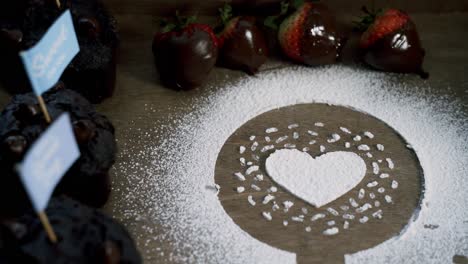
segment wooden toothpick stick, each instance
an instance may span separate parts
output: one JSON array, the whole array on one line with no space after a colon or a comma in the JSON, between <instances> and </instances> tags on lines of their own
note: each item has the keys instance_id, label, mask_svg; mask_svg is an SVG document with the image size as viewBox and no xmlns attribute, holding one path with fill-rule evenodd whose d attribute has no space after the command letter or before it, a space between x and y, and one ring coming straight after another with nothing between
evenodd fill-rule
<instances>
[{"instance_id":1,"label":"wooden toothpick stick","mask_svg":"<svg viewBox=\"0 0 468 264\"><path fill-rule=\"evenodd\" d=\"M52 243L56 243L57 242L57 238L55 233L53 229L45 212L39 212L38 215L43 226L49 238Z\"/></svg>"},{"instance_id":2,"label":"wooden toothpick stick","mask_svg":"<svg viewBox=\"0 0 468 264\"><path fill-rule=\"evenodd\" d=\"M40 107L44 115L47 122L48 123L50 124L51 122L51 118L49 114L45 103L42 96L38 96L38 99Z\"/></svg>"}]
</instances>

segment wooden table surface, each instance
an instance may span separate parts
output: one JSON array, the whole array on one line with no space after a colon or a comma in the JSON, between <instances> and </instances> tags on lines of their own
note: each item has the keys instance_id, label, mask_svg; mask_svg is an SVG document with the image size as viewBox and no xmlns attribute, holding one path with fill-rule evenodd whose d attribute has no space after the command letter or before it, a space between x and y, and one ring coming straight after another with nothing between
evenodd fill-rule
<instances>
[{"instance_id":1,"label":"wooden table surface","mask_svg":"<svg viewBox=\"0 0 468 264\"><path fill-rule=\"evenodd\" d=\"M156 21L153 16L142 14L119 14L117 17L121 31L122 43L118 68L117 87L114 97L97 106L98 110L108 116L116 127L118 143L122 151L129 151L121 148L127 145L132 145L131 151L138 152L146 147L145 143L132 138L132 131L140 131L151 130L156 122L164 122L169 114L177 116L188 112L189 108L184 106L189 104L194 99L204 96L212 89L209 84L225 82L227 75L229 80L241 78L245 75L239 72L218 68L213 71L205 86L190 92L178 92L164 88L159 84L158 77L152 60L151 47L152 34L157 30ZM463 115L468 116L468 79L467 75L468 57L468 36L465 31L468 26L468 13L451 13L449 14L415 14L414 18L419 28L422 40L427 51L425 68L431 73L431 77L421 89L427 89L427 92L435 95L448 96L458 100L463 106ZM167 255L162 256L152 251L148 251L147 247L160 247L170 252L170 246L165 244L145 243L152 235L140 229L138 225L134 225L134 219L125 219L124 213L120 208L125 207L124 190L119 188L113 191L111 199L105 210L111 213L118 219L124 219L124 223L138 241L147 263L160 263L168 260ZM136 183L127 182L124 171L114 170L114 181L120 185L132 185ZM414 84L422 84L422 80L415 76L401 76L403 82ZM289 67L289 63L280 63L271 60L263 69L266 70L277 67ZM9 96L0 89L0 106L4 106L9 101ZM408 197L415 197L415 192L419 187L406 189ZM382 236L395 235L394 227L389 227L390 230L384 230ZM301 245L290 244L290 250L298 252L302 250ZM149 135L145 142L154 141L154 145L158 143L156 137ZM325 250L313 258L318 259L328 254ZM364 248L372 245L365 238L362 242ZM249 212L238 212L240 218L248 216ZM360 241L354 241L356 249L360 247ZM347 253L345 249L338 248L336 252ZM117 163L125 162L125 158L118 158ZM150 107L154 112L147 112ZM149 161L142 160L142 164Z\"/></svg>"},{"instance_id":2,"label":"wooden table surface","mask_svg":"<svg viewBox=\"0 0 468 264\"><path fill-rule=\"evenodd\" d=\"M212 15L216 13L218 8L226 2L231 3L233 6L243 8L247 10L257 10L276 5L282 0L207 0L203 1L185 0L104 0L112 9L115 14L169 14L176 9L194 12L205 15ZM410 12L430 12L434 13L460 11L468 11L468 2L463 0L428 1L420 0L406 1L408 0L380 0L375 2L378 7L397 7ZM360 7L365 5L370 6L371 1L367 0L356 0L352 1L338 0L327 0L325 3L337 13L344 14L349 14L359 10Z\"/></svg>"}]
</instances>

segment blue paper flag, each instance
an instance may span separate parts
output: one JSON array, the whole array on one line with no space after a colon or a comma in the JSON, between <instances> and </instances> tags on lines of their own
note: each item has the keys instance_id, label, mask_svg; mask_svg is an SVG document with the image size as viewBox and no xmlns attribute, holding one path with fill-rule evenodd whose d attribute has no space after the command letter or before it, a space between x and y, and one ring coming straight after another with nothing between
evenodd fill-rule
<instances>
[{"instance_id":1,"label":"blue paper flag","mask_svg":"<svg viewBox=\"0 0 468 264\"><path fill-rule=\"evenodd\" d=\"M25 156L24 160L18 167L20 178L32 202L34 209L38 212L44 211L56 186L62 177L79 157L80 154L71 124L69 114L65 113L60 116L40 137L31 147Z\"/></svg>"},{"instance_id":2,"label":"blue paper flag","mask_svg":"<svg viewBox=\"0 0 468 264\"><path fill-rule=\"evenodd\" d=\"M23 62L34 91L39 96L57 83L67 66L79 51L79 45L73 25L71 14L68 9L59 17L49 29L41 40L35 46L28 50L20 53Z\"/></svg>"}]
</instances>

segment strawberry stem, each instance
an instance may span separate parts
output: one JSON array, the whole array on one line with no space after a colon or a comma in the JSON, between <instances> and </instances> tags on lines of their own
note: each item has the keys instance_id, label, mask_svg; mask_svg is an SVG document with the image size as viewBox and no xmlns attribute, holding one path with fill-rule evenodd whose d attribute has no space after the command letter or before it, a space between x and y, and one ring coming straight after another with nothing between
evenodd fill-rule
<instances>
[{"instance_id":1,"label":"strawberry stem","mask_svg":"<svg viewBox=\"0 0 468 264\"><path fill-rule=\"evenodd\" d=\"M164 33L169 32L175 29L176 27L177 26L173 23L171 23L166 19L160 19L159 22L159 24L161 28L161 33Z\"/></svg>"},{"instance_id":2,"label":"strawberry stem","mask_svg":"<svg viewBox=\"0 0 468 264\"><path fill-rule=\"evenodd\" d=\"M289 1L285 1L287 0L280 2L280 12L278 15L270 16L266 17L266 18L264 21L264 25L275 30L276 30L279 28L279 24L280 24L283 17L285 17L289 10L290 5Z\"/></svg>"},{"instance_id":3,"label":"strawberry stem","mask_svg":"<svg viewBox=\"0 0 468 264\"><path fill-rule=\"evenodd\" d=\"M301 8L302 5L306 2L310 2L319 1L317 0L284 0L280 2L280 12L278 15L268 16L264 21L264 25L275 30L279 29L279 25L286 16Z\"/></svg>"},{"instance_id":4,"label":"strawberry stem","mask_svg":"<svg viewBox=\"0 0 468 264\"><path fill-rule=\"evenodd\" d=\"M226 3L225 3L223 7L218 9L219 13L220 13L220 17L223 25L225 25L230 21L233 16L232 11L232 7L230 4Z\"/></svg>"},{"instance_id":5,"label":"strawberry stem","mask_svg":"<svg viewBox=\"0 0 468 264\"><path fill-rule=\"evenodd\" d=\"M174 13L173 22L170 22L166 19L160 19L159 23L161 28L161 33L166 33L174 30L179 31L183 29L189 25L190 24L194 23L197 19L196 15L185 17L187 16L182 16L178 10Z\"/></svg>"},{"instance_id":6,"label":"strawberry stem","mask_svg":"<svg viewBox=\"0 0 468 264\"><path fill-rule=\"evenodd\" d=\"M291 3L292 3L292 7L296 10L298 9L304 4L305 0L292 0Z\"/></svg>"},{"instance_id":7,"label":"strawberry stem","mask_svg":"<svg viewBox=\"0 0 468 264\"><path fill-rule=\"evenodd\" d=\"M353 21L354 27L354 29L360 32L362 32L366 31L369 27L369 26L373 24L376 18L381 14L383 10L381 9L375 10L375 8L374 1L371 1L371 10L370 10L365 6L361 6L361 11L365 14L361 16L359 16L357 21Z\"/></svg>"},{"instance_id":8,"label":"strawberry stem","mask_svg":"<svg viewBox=\"0 0 468 264\"><path fill-rule=\"evenodd\" d=\"M180 15L180 13L178 9L175 14L175 18L177 23L176 26L177 24L178 29L182 29L186 27L188 25L195 22L197 19L197 17L195 15L186 17L187 16L185 16Z\"/></svg>"}]
</instances>

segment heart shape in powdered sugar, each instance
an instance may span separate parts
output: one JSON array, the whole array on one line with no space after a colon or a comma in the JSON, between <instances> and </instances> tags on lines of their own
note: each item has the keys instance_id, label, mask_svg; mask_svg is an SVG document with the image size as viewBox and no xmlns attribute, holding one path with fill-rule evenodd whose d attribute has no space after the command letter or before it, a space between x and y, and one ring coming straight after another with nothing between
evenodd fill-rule
<instances>
[{"instance_id":1,"label":"heart shape in powdered sugar","mask_svg":"<svg viewBox=\"0 0 468 264\"><path fill-rule=\"evenodd\" d=\"M307 153L294 149L283 149L277 150L268 157L265 164L267 173L275 182L288 190L296 196L317 207L320 207L333 201L340 197L355 187L365 177L366 171L366 165L364 161L360 156L353 152L346 152L342 151L330 152L314 158Z\"/></svg>"}]
</instances>

